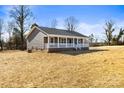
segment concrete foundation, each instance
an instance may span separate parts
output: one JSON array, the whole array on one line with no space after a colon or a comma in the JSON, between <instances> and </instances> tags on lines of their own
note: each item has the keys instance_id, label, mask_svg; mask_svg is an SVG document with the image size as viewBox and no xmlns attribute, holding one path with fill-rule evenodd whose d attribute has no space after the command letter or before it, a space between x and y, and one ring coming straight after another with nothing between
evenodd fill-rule
<instances>
[{"instance_id":1,"label":"concrete foundation","mask_svg":"<svg viewBox=\"0 0 124 93\"><path fill-rule=\"evenodd\" d=\"M48 52L53 52L66 51L70 51L83 50L89 50L89 47L83 47L81 48L76 48L78 49L74 48L50 48L49 47Z\"/></svg>"}]
</instances>

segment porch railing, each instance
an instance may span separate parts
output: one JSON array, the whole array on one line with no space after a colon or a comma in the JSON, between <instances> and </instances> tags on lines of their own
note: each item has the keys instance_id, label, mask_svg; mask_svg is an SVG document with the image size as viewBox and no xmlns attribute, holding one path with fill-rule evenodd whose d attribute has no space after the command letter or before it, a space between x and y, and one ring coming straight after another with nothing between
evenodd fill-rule
<instances>
[{"instance_id":1,"label":"porch railing","mask_svg":"<svg viewBox=\"0 0 124 93\"><path fill-rule=\"evenodd\" d=\"M79 44L67 43L68 44L64 43L58 43L60 44L56 43L48 43L50 44L46 43L45 44L45 48L71 48L75 47L79 48L84 47L89 47L89 44L85 43L83 44Z\"/></svg>"}]
</instances>

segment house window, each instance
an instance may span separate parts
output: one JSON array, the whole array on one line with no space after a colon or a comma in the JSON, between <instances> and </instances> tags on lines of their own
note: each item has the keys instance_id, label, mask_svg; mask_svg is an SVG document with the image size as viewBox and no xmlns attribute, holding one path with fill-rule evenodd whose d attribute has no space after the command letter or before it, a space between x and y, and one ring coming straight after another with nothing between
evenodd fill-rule
<instances>
[{"instance_id":1,"label":"house window","mask_svg":"<svg viewBox=\"0 0 124 93\"><path fill-rule=\"evenodd\" d=\"M63 39L63 43L66 43L66 39L64 37Z\"/></svg>"},{"instance_id":2,"label":"house window","mask_svg":"<svg viewBox=\"0 0 124 93\"><path fill-rule=\"evenodd\" d=\"M67 43L72 43L73 40L69 38L67 41Z\"/></svg>"},{"instance_id":3,"label":"house window","mask_svg":"<svg viewBox=\"0 0 124 93\"><path fill-rule=\"evenodd\" d=\"M66 43L66 39L64 38L60 38L60 43Z\"/></svg>"},{"instance_id":4,"label":"house window","mask_svg":"<svg viewBox=\"0 0 124 93\"><path fill-rule=\"evenodd\" d=\"M51 40L50 43L53 43L53 38L49 39Z\"/></svg>"},{"instance_id":5,"label":"house window","mask_svg":"<svg viewBox=\"0 0 124 93\"><path fill-rule=\"evenodd\" d=\"M81 41L83 44L83 39Z\"/></svg>"}]
</instances>

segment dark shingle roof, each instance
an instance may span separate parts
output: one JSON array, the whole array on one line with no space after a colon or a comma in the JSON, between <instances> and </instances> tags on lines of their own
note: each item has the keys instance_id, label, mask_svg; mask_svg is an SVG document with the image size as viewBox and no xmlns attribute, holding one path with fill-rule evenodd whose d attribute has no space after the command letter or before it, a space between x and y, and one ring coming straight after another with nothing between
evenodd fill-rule
<instances>
[{"instance_id":1,"label":"dark shingle roof","mask_svg":"<svg viewBox=\"0 0 124 93\"><path fill-rule=\"evenodd\" d=\"M46 27L39 27L39 28L48 34L60 35L69 36L75 36L84 37L88 37L84 35L74 31L70 31L61 29L50 28Z\"/></svg>"}]
</instances>

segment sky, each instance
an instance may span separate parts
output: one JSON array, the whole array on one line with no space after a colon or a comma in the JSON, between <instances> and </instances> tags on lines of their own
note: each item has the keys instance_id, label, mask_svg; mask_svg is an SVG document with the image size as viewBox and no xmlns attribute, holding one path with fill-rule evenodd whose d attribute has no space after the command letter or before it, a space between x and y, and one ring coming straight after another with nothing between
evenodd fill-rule
<instances>
[{"instance_id":1,"label":"sky","mask_svg":"<svg viewBox=\"0 0 124 93\"><path fill-rule=\"evenodd\" d=\"M124 6L120 6L118 5L114 6L110 5L109 6L101 5L97 6L93 5L92 6L82 5L83 6L75 5L56 5L38 5L34 6L29 6L31 10L33 13L33 15L35 18L34 22L41 26L45 26L49 27L51 26L51 22L53 19L57 19L58 23L57 28L64 29L64 21L67 17L72 16L74 16L78 21L78 26L77 31L83 34L88 36L93 33L97 39L98 37L99 41L100 39L101 41L104 36L104 30L105 22L111 20L115 23L116 32L117 31L118 31L120 27L124 28ZM5 20L9 20L9 12L13 6L0 6L0 18L3 18Z\"/></svg>"}]
</instances>

